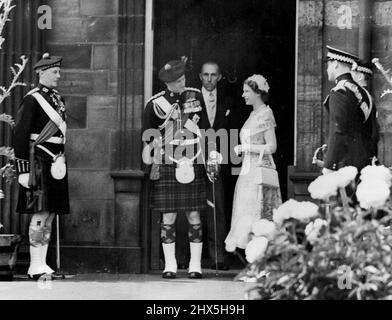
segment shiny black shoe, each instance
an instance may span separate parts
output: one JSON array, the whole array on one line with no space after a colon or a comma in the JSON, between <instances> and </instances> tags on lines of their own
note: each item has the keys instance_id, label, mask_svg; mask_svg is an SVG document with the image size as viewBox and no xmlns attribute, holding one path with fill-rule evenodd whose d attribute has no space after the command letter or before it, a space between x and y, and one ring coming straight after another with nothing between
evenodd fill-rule
<instances>
[{"instance_id":1,"label":"shiny black shoe","mask_svg":"<svg viewBox=\"0 0 392 320\"><path fill-rule=\"evenodd\" d=\"M167 279L172 279L176 278L176 273L171 271L165 271L167 272L163 272L162 277L162 278Z\"/></svg>"},{"instance_id":2,"label":"shiny black shoe","mask_svg":"<svg viewBox=\"0 0 392 320\"><path fill-rule=\"evenodd\" d=\"M217 267L217 269L215 263L211 265L211 269L216 270L216 269L220 270L225 271L229 270L229 266L221 262L218 262Z\"/></svg>"},{"instance_id":3,"label":"shiny black shoe","mask_svg":"<svg viewBox=\"0 0 392 320\"><path fill-rule=\"evenodd\" d=\"M203 278L202 274L199 272L189 272L188 277L188 278L193 279L199 279Z\"/></svg>"},{"instance_id":4,"label":"shiny black shoe","mask_svg":"<svg viewBox=\"0 0 392 320\"><path fill-rule=\"evenodd\" d=\"M61 280L65 279L65 275L60 273L55 272L51 274L52 280Z\"/></svg>"}]
</instances>

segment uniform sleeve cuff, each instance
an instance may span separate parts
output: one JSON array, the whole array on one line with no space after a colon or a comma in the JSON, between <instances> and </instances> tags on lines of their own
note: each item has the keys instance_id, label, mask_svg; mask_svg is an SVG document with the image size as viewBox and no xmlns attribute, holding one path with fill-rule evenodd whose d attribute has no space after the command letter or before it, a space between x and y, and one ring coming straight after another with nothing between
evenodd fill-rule
<instances>
[{"instance_id":1,"label":"uniform sleeve cuff","mask_svg":"<svg viewBox=\"0 0 392 320\"><path fill-rule=\"evenodd\" d=\"M28 173L30 172L30 162L28 160L20 159L15 159L15 163L17 174Z\"/></svg>"}]
</instances>

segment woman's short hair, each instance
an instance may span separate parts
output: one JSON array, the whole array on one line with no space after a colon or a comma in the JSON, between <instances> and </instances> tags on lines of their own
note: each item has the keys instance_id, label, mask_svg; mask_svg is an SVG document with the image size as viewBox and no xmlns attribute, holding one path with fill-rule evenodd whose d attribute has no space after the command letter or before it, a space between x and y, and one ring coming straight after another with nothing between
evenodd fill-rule
<instances>
[{"instance_id":1,"label":"woman's short hair","mask_svg":"<svg viewBox=\"0 0 392 320\"><path fill-rule=\"evenodd\" d=\"M249 78L244 81L244 84L248 85L253 91L260 95L261 98L264 103L268 103L269 99L269 93L263 90L260 90L257 83L254 81L249 79Z\"/></svg>"}]
</instances>

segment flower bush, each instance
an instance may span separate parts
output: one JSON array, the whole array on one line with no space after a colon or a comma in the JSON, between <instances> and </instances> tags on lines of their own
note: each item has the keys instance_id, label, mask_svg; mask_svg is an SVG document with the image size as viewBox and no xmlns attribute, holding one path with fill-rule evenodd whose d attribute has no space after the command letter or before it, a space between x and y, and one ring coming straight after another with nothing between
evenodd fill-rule
<instances>
[{"instance_id":1,"label":"flower bush","mask_svg":"<svg viewBox=\"0 0 392 320\"><path fill-rule=\"evenodd\" d=\"M309 192L319 205L309 202L299 202L291 199L282 204L274 213L273 218L274 228L265 221L260 220L254 224L252 238L246 249L246 258L250 264L235 278L251 282L257 282L256 286L247 291L247 298L254 299L392 299L392 234L390 225L392 220L392 202L390 198L390 189L392 178L390 169L383 166L369 166L361 170L358 187L355 182L357 174L356 168L347 167L335 172L319 177L309 185Z\"/></svg>"}]
</instances>

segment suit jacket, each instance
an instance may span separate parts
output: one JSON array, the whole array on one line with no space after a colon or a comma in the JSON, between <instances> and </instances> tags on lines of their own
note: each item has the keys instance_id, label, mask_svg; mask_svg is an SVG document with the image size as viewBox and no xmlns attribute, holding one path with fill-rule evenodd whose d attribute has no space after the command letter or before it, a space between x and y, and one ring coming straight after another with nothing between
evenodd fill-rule
<instances>
[{"instance_id":1,"label":"suit jacket","mask_svg":"<svg viewBox=\"0 0 392 320\"><path fill-rule=\"evenodd\" d=\"M331 91L325 102L325 105L329 111L329 128L328 147L324 162L324 167L332 170L336 170L345 166L355 166L359 170L368 164L368 154L363 137L363 124L365 120L365 116L361 106L364 101L368 107L370 103L368 97L363 88L356 84L349 73L339 76L336 80L336 85Z\"/></svg>"}]
</instances>

